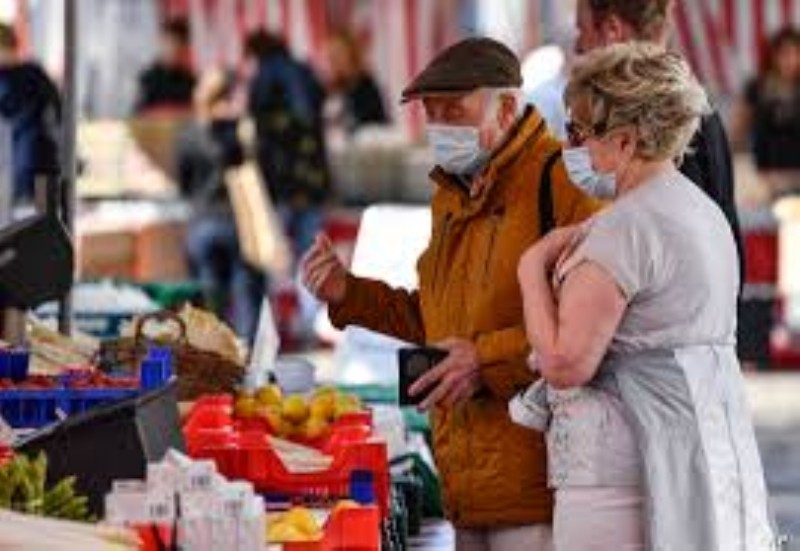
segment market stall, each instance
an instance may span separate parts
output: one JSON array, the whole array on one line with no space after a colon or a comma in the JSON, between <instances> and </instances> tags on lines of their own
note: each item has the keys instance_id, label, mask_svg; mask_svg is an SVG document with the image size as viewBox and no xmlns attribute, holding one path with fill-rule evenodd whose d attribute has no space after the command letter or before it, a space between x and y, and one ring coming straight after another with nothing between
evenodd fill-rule
<instances>
[{"instance_id":1,"label":"market stall","mask_svg":"<svg viewBox=\"0 0 800 551\"><path fill-rule=\"evenodd\" d=\"M118 548L162 549L178 543L189 549L234 549L406 549L410 538L424 533L430 549L438 540L448 547L451 535L445 525L425 523L422 517L441 516L436 478L424 438L410 429L393 392L376 395L373 387L322 385L316 365L296 357L277 357L271 316L263 316L257 355L268 363L246 363L248 355L230 329L207 312L186 307L177 314L141 314L120 329L123 337L103 340L85 336L63 337L40 322L31 321L29 345L0 350L0 414L3 418L0 505L27 516L16 531L0 530L0 545L51 521L28 520L27 515L65 519L87 524L54 524L77 541L87 538L111 539ZM16 522L16 515L2 515L0 525ZM91 292L113 293L110 287Z\"/></svg>"}]
</instances>

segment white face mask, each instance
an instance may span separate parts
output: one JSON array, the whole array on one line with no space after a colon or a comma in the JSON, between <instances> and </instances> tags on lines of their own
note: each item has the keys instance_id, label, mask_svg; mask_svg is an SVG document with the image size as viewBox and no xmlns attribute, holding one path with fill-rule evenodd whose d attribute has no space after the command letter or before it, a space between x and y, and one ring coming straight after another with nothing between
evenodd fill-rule
<instances>
[{"instance_id":1,"label":"white face mask","mask_svg":"<svg viewBox=\"0 0 800 551\"><path fill-rule=\"evenodd\" d=\"M426 129L428 141L433 153L436 163L449 173L462 175L471 174L485 162L489 155L480 145L480 141L478 128L471 126L460 126L441 124L428 124Z\"/></svg>"},{"instance_id":2,"label":"white face mask","mask_svg":"<svg viewBox=\"0 0 800 551\"><path fill-rule=\"evenodd\" d=\"M579 147L564 147L563 152L563 160L570 179L573 183L587 194L600 199L611 199L616 195L617 189L616 177L614 173L598 173L593 167L590 153L586 146Z\"/></svg>"}]
</instances>

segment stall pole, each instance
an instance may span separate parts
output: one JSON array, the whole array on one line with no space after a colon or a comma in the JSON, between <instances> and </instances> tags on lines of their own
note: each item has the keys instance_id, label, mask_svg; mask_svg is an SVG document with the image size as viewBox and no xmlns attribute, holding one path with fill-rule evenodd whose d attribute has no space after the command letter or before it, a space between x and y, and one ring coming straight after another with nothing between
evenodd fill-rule
<instances>
[{"instance_id":1,"label":"stall pole","mask_svg":"<svg viewBox=\"0 0 800 551\"><path fill-rule=\"evenodd\" d=\"M77 65L77 0L64 0L64 35L65 39L64 52L63 107L62 127L63 131L62 144L62 156L63 162L60 194L58 195L63 205L63 222L74 243L75 237L76 189L75 183L76 177L77 89L76 85ZM70 290L60 302L58 323L60 333L67 335L71 334L73 317L73 296ZM74 268L77 278L77 267Z\"/></svg>"}]
</instances>

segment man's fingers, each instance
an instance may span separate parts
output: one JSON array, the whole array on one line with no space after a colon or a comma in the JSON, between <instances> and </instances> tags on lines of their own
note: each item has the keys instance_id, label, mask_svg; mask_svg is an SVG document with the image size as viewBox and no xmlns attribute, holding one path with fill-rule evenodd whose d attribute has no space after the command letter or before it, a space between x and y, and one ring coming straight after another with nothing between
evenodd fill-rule
<instances>
[{"instance_id":1,"label":"man's fingers","mask_svg":"<svg viewBox=\"0 0 800 551\"><path fill-rule=\"evenodd\" d=\"M450 364L447 359L447 358L431 369L416 380L409 389L410 396L416 396L422 393L432 385L442 379L450 368Z\"/></svg>"},{"instance_id":2,"label":"man's fingers","mask_svg":"<svg viewBox=\"0 0 800 551\"><path fill-rule=\"evenodd\" d=\"M313 280L317 275L320 269L328 259L323 256L316 255L306 259L302 267L302 277L304 282Z\"/></svg>"},{"instance_id":3,"label":"man's fingers","mask_svg":"<svg viewBox=\"0 0 800 551\"><path fill-rule=\"evenodd\" d=\"M322 248L326 250L333 251L334 247L332 242L325 232L318 235L318 241L322 247Z\"/></svg>"},{"instance_id":4,"label":"man's fingers","mask_svg":"<svg viewBox=\"0 0 800 551\"><path fill-rule=\"evenodd\" d=\"M305 265L308 270L312 271L318 266L324 263L333 260L337 260L338 262L338 257L330 251L319 251L319 252L308 258Z\"/></svg>"},{"instance_id":5,"label":"man's fingers","mask_svg":"<svg viewBox=\"0 0 800 551\"><path fill-rule=\"evenodd\" d=\"M313 275L310 279L311 286L316 292L321 288L334 272L337 268L336 263L332 262L328 264L321 266Z\"/></svg>"},{"instance_id":6,"label":"man's fingers","mask_svg":"<svg viewBox=\"0 0 800 551\"><path fill-rule=\"evenodd\" d=\"M463 401L468 398L473 394L476 383L472 378L465 378L455 383L447 395L444 399L444 403L447 407L451 407L458 403Z\"/></svg>"},{"instance_id":7,"label":"man's fingers","mask_svg":"<svg viewBox=\"0 0 800 551\"><path fill-rule=\"evenodd\" d=\"M419 406L420 411L427 411L440 402L449 392L454 383L453 379L446 377L444 377Z\"/></svg>"}]
</instances>

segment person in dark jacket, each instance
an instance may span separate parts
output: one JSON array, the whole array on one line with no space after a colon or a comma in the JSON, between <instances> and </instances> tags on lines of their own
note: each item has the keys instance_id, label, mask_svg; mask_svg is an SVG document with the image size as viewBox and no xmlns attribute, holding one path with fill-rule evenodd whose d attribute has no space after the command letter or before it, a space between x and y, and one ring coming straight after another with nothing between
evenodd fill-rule
<instances>
[{"instance_id":1,"label":"person in dark jacket","mask_svg":"<svg viewBox=\"0 0 800 551\"><path fill-rule=\"evenodd\" d=\"M256 133L256 158L260 171L283 222L296 256L309 247L322 225L322 205L329 199L331 192L331 178L327 162L323 128L322 109L325 94L322 85L309 66L293 58L281 38L264 31L256 31L246 38L245 53L256 69L249 88L248 109L255 123Z\"/></svg>"},{"instance_id":2,"label":"person in dark jacket","mask_svg":"<svg viewBox=\"0 0 800 551\"><path fill-rule=\"evenodd\" d=\"M800 30L788 26L772 36L765 58L763 70L746 84L743 97L737 110L736 125L734 132L735 143L749 145L762 180L767 185L771 195L776 196L800 189L800 89Z\"/></svg>"},{"instance_id":3,"label":"person in dark jacket","mask_svg":"<svg viewBox=\"0 0 800 551\"><path fill-rule=\"evenodd\" d=\"M196 83L196 77L191 68L189 48L189 27L184 19L167 20L162 26L161 33L160 55L158 59L140 75L136 111L141 112L156 108L191 108L193 91Z\"/></svg>"},{"instance_id":4,"label":"person in dark jacket","mask_svg":"<svg viewBox=\"0 0 800 551\"><path fill-rule=\"evenodd\" d=\"M366 124L385 124L389 122L380 90L376 82L365 66L363 58L363 48L352 34L340 30L331 36L327 45L327 53L329 69L328 89L330 97L328 104L335 106L326 117L329 124L335 124L342 127L346 132L351 133Z\"/></svg>"},{"instance_id":5,"label":"person in dark jacket","mask_svg":"<svg viewBox=\"0 0 800 551\"><path fill-rule=\"evenodd\" d=\"M201 284L207 305L222 317L227 318L241 337L250 338L254 335L262 297L265 291L264 275L246 263L241 254L235 221L225 182L226 170L243 164L244 154L237 132L239 119L231 98L235 81L233 74L213 70L200 79L195 94L195 118L178 133L176 148L177 171L181 194L191 202L193 211L187 237L187 254L192 274Z\"/></svg>"},{"instance_id":6,"label":"person in dark jacket","mask_svg":"<svg viewBox=\"0 0 800 551\"><path fill-rule=\"evenodd\" d=\"M576 23L578 34L575 51L579 54L611 44L633 40L645 40L666 47L672 21L673 0L578 0ZM735 184L729 142L718 111L714 111L702 119L700 128L694 137L679 170L702 189L720 208L728 221L736 243L739 258L740 280L744 278L745 259L735 199Z\"/></svg>"},{"instance_id":7,"label":"person in dark jacket","mask_svg":"<svg viewBox=\"0 0 800 551\"><path fill-rule=\"evenodd\" d=\"M15 203L31 200L35 192L35 184L38 177L56 178L60 173L59 158L59 140L61 117L61 101L58 89L41 67L33 62L19 59L17 36L9 25L0 24L0 118L11 130L13 199Z\"/></svg>"}]
</instances>

